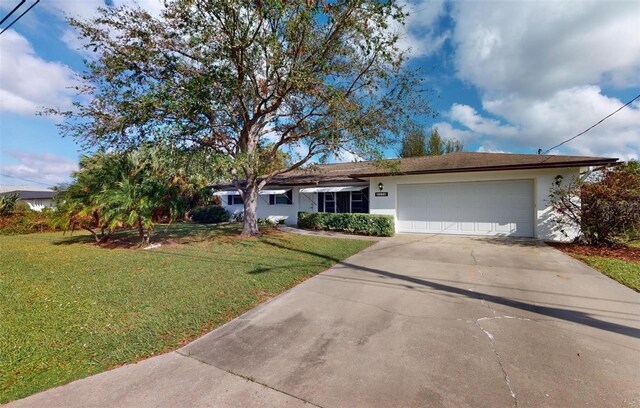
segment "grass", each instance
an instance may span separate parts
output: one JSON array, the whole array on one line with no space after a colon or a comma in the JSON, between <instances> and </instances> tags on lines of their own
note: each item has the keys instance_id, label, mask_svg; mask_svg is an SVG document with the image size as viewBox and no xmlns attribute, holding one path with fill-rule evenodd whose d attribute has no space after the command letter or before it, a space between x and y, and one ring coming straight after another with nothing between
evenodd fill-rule
<instances>
[{"instance_id":1,"label":"grass","mask_svg":"<svg viewBox=\"0 0 640 408\"><path fill-rule=\"evenodd\" d=\"M640 262L636 262L612 258L608 258L591 256L576 256L576 257L607 276L632 289L640 293Z\"/></svg>"},{"instance_id":2,"label":"grass","mask_svg":"<svg viewBox=\"0 0 640 408\"><path fill-rule=\"evenodd\" d=\"M51 387L174 349L241 314L261 302L291 287L370 245L368 241L322 238L273 232L256 238L239 238L239 227L231 225L217 227L184 223L157 229L155 238L174 243L153 250L109 249L86 244L92 238L85 234L66 235L51 233L0 237L0 403L20 398ZM118 238L125 240L133 233L123 233Z\"/></svg>"}]
</instances>

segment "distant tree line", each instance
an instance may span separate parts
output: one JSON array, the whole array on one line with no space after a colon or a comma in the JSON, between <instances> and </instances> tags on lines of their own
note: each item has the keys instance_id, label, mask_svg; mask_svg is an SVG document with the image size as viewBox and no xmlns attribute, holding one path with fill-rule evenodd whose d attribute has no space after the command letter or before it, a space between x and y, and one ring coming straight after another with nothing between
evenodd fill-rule
<instances>
[{"instance_id":1,"label":"distant tree line","mask_svg":"<svg viewBox=\"0 0 640 408\"><path fill-rule=\"evenodd\" d=\"M435 156L464 150L464 146L462 142L455 139L447 139L440 136L437 128L433 128L428 137L423 128L416 126L412 126L406 133L402 140L399 156L403 158L425 156Z\"/></svg>"}]
</instances>

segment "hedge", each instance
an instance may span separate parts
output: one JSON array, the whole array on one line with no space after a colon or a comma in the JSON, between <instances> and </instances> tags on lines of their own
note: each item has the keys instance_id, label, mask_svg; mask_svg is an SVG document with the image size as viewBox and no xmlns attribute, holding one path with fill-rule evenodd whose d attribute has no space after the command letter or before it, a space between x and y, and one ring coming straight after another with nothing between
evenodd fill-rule
<instances>
[{"instance_id":1,"label":"hedge","mask_svg":"<svg viewBox=\"0 0 640 408\"><path fill-rule=\"evenodd\" d=\"M355 213L335 213L313 212L298 212L298 228L308 229L337 231L364 235L385 236L392 236L395 230L393 217L388 215L379 215Z\"/></svg>"},{"instance_id":2,"label":"hedge","mask_svg":"<svg viewBox=\"0 0 640 408\"><path fill-rule=\"evenodd\" d=\"M64 229L56 223L56 215L53 210L46 208L39 212L26 209L19 209L7 215L0 216L0 235L14 235L58 231Z\"/></svg>"},{"instance_id":3,"label":"hedge","mask_svg":"<svg viewBox=\"0 0 640 408\"><path fill-rule=\"evenodd\" d=\"M194 208L191 212L191 218L193 222L206 224L215 223L228 222L230 219L230 215L228 211L221 207L215 206L210 206L206 207L198 207Z\"/></svg>"}]
</instances>

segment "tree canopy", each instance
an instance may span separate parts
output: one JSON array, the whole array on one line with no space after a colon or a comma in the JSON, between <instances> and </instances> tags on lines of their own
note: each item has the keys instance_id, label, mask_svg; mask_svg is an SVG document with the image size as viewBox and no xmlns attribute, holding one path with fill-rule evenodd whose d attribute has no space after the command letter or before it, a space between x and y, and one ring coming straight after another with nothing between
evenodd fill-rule
<instances>
[{"instance_id":1,"label":"tree canopy","mask_svg":"<svg viewBox=\"0 0 640 408\"><path fill-rule=\"evenodd\" d=\"M396 3L376 0L354 0L290 2L279 0L250 1L240 0L175 0L167 2L165 11L157 18L138 8L112 7L101 9L99 17L87 21L71 18L70 23L87 43L87 48L96 52L96 58L87 62L79 99L72 111L54 113L65 115L62 132L77 138L87 145L116 149L127 149L148 141L161 141L191 149L205 147L225 155L229 172L245 203L245 234L258 233L255 217L257 193L276 175L298 168L313 158L321 160L345 150L370 158L381 157L381 147L395 141L401 123L415 114L429 112L416 71L406 68L406 56L396 45L399 35L391 28L403 22L405 15ZM263 170L262 163L275 161L283 151L291 156L285 167Z\"/></svg>"},{"instance_id":2,"label":"tree canopy","mask_svg":"<svg viewBox=\"0 0 640 408\"><path fill-rule=\"evenodd\" d=\"M407 132L403 138L399 155L402 158L414 157L418 157L427 155L426 139L426 135L423 129L417 128L414 127Z\"/></svg>"},{"instance_id":3,"label":"tree canopy","mask_svg":"<svg viewBox=\"0 0 640 408\"><path fill-rule=\"evenodd\" d=\"M437 128L433 128L431 132L427 143L426 154L430 156L442 155L444 154L461 151L464 149L463 143L455 139L446 139L441 137Z\"/></svg>"},{"instance_id":4,"label":"tree canopy","mask_svg":"<svg viewBox=\"0 0 640 408\"><path fill-rule=\"evenodd\" d=\"M211 161L215 159L201 151L187 155L185 151L163 146L144 145L134 151L114 152L109 153L101 152L81 158L79 170L75 172L71 183L59 189L59 193L56 197L58 211L62 224L71 229L84 229L92 233L98 242L106 241L119 228L125 226L137 228L141 240L148 242L154 223L160 219L173 220L184 216L187 211L197 206L212 203L213 197L207 185L217 175L208 173L212 167Z\"/></svg>"},{"instance_id":5,"label":"tree canopy","mask_svg":"<svg viewBox=\"0 0 640 408\"><path fill-rule=\"evenodd\" d=\"M401 158L413 157L442 155L448 153L462 151L464 147L463 143L455 139L446 139L441 137L437 128L433 128L427 140L427 135L422 127L412 126L405 134L402 140L401 148L399 154Z\"/></svg>"}]
</instances>

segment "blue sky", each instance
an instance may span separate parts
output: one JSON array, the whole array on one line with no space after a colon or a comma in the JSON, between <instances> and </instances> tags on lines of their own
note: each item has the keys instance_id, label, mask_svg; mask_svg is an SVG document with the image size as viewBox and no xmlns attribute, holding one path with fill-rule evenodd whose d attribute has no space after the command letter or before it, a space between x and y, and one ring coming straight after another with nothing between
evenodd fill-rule
<instances>
[{"instance_id":1,"label":"blue sky","mask_svg":"<svg viewBox=\"0 0 640 408\"><path fill-rule=\"evenodd\" d=\"M634 1L445 1L402 3L409 14L406 26L394 28L402 34L401 46L411 53L410 68L420 69L433 93L430 102L439 116L423 120L425 128L437 127L443 136L462 140L469 151L535 153L538 148L549 148L585 129L640 93L640 2ZM103 0L42 0L37 6L0 38L0 184L24 184L51 185L66 181L77 165L79 147L73 140L59 136L55 118L36 116L41 107L67 107L74 95L66 88L74 84L73 74L83 68L83 56L74 33L63 19L65 14L90 18ZM640 102L635 102L598 127L552 153L613 156L627 159L640 157ZM143 0L137 3L157 15L162 5L157 0ZM20 0L3 0L0 4L0 14L4 15ZM398 148L387 150L387 157L393 157ZM126 4L124 0L113 0L107 4Z\"/></svg>"}]
</instances>

